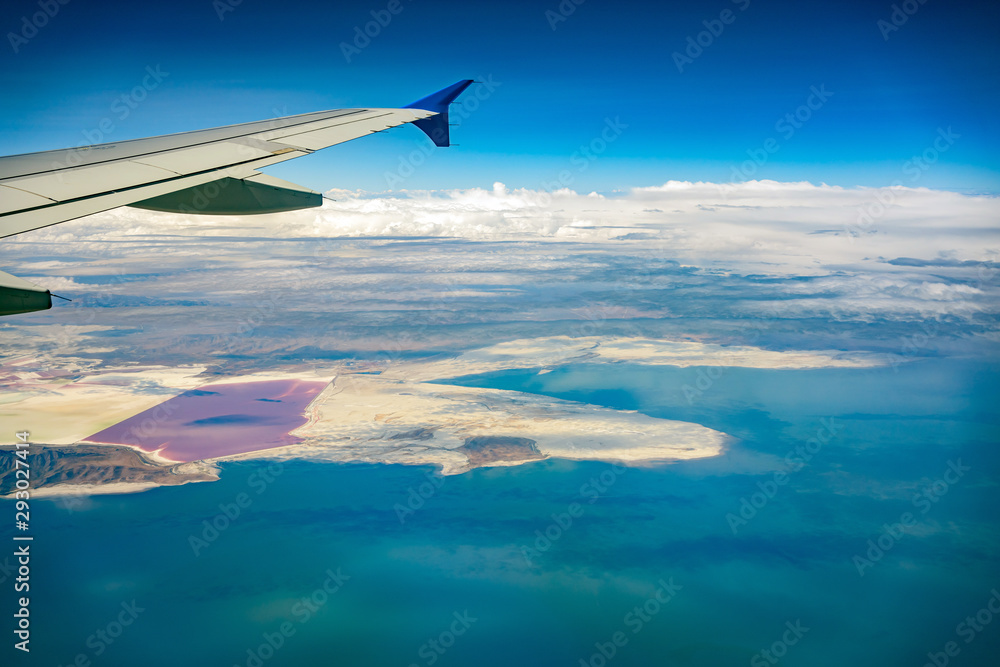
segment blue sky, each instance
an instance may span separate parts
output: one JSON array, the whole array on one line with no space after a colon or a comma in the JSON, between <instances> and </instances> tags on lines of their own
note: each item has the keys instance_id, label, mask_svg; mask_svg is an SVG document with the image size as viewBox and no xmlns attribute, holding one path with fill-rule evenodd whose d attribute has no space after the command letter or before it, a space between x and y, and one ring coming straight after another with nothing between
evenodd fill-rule
<instances>
[{"instance_id":1,"label":"blue sky","mask_svg":"<svg viewBox=\"0 0 1000 667\"><path fill-rule=\"evenodd\" d=\"M895 17L889 2L798 3L750 0L630 5L596 0L557 2L458 2L403 0L388 14L389 2L326 2L242 0L182 0L170 3L52 2L43 26L34 31L24 23L41 11L38 0L10 0L2 14L0 139L4 154L76 146L110 117L114 128L99 140L113 141L347 106L401 106L464 77L499 82L453 132L457 148L434 151L420 169L395 188L489 187L497 179L512 187L553 188L562 177L573 189L607 191L674 180L734 181L755 178L880 187L891 183L976 192L1000 192L1000 134L996 122L1000 41L996 39L1000 9L984 3L911 0ZM335 187L385 190L402 157L425 143L417 129L401 128L269 169L270 173L322 190ZM372 11L392 18L349 62L341 46L373 20ZM610 119L622 129L591 161L579 151L602 135ZM120 99L148 79L146 67L161 72L161 80L131 106ZM929 163L912 161L928 150ZM678 67L676 52L690 58ZM800 120L779 122L798 111Z\"/></svg>"}]
</instances>

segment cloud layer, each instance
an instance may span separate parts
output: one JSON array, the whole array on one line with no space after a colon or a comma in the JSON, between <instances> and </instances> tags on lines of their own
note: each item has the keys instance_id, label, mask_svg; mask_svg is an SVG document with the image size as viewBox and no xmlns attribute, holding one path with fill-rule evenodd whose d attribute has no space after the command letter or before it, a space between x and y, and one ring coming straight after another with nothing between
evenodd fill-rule
<instances>
[{"instance_id":1,"label":"cloud layer","mask_svg":"<svg viewBox=\"0 0 1000 667\"><path fill-rule=\"evenodd\" d=\"M426 236L486 240L540 239L601 243L643 242L669 247L673 255L698 264L758 264L775 272L795 270L819 271L823 267L857 263L869 258L908 258L931 262L992 261L1000 248L1000 199L919 188L845 188L833 186L765 181L726 184L670 181L664 185L608 194L518 189L509 191L501 182L488 189L372 193L331 190L322 208L279 214L239 217L190 216L121 209L21 236L26 241L95 241L107 237L196 232L208 236L293 237Z\"/></svg>"},{"instance_id":2,"label":"cloud layer","mask_svg":"<svg viewBox=\"0 0 1000 667\"><path fill-rule=\"evenodd\" d=\"M557 336L613 336L676 340L690 335L709 342L784 350L875 350L897 355L970 354L969 347L998 341L1000 199L921 189L877 189L753 181L737 184L675 182L607 194L505 188L379 193L332 191L321 209L247 217L203 217L160 213L124 208L25 234L0 245L0 266L75 300L51 311L0 321L0 339L9 353L48 358L102 356L153 364L241 358L244 372L269 359L376 357L398 359L413 353L458 352L510 340Z\"/></svg>"}]
</instances>

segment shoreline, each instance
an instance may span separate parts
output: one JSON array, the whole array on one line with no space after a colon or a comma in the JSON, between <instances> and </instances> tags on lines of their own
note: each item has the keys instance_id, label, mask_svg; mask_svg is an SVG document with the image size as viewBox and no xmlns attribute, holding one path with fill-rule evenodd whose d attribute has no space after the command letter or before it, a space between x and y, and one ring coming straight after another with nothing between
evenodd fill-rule
<instances>
[{"instance_id":1,"label":"shoreline","mask_svg":"<svg viewBox=\"0 0 1000 667\"><path fill-rule=\"evenodd\" d=\"M447 462L423 461L406 462L359 458L335 459L312 457L298 457L280 458L272 456L254 456L249 453L215 459L208 459L164 466L144 456L144 452L128 447L142 458L146 458L149 465L159 468L163 474L173 476L200 474L211 475L211 479L183 479L173 483L164 483L153 481L135 481L99 483L71 483L59 482L30 488L31 498L52 499L78 496L85 497L96 495L122 495L143 492L160 487L181 486L193 483L218 481L224 473L223 465L227 463L240 463L254 461L278 461L283 464L292 462L347 465L358 464L385 466L428 467L441 477L458 476L478 469L512 467L547 461L587 462L611 464L631 468L649 468L662 467L697 459L714 458L725 454L730 449L726 446L712 454L682 458L662 458L580 457L544 454L539 458L491 461L472 466L449 466ZM124 447L123 445L87 442L85 446L111 449ZM52 449L68 449L83 445L40 445ZM0 495L0 500L14 500L15 493ZM179 467L190 467L191 471L180 471Z\"/></svg>"}]
</instances>

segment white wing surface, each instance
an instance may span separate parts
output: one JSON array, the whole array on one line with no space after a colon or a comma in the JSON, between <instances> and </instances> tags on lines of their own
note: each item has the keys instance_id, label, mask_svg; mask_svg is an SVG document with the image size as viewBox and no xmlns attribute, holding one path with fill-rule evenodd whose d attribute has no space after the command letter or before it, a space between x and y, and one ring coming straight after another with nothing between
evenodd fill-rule
<instances>
[{"instance_id":1,"label":"white wing surface","mask_svg":"<svg viewBox=\"0 0 1000 667\"><path fill-rule=\"evenodd\" d=\"M466 79L403 108L371 108L330 110L184 133L62 150L0 157L0 239L125 205L157 210L209 214L250 214L293 210L321 205L320 193L262 174L259 169L334 145L408 123L415 123L439 146L450 145L447 120L449 104L473 82ZM0 272L0 316L51 307L48 290Z\"/></svg>"}]
</instances>

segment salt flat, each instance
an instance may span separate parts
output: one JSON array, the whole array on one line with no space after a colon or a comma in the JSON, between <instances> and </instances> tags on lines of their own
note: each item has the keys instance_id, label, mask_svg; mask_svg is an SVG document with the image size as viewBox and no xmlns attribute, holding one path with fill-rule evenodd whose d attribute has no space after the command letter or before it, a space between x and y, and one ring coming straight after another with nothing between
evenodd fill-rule
<instances>
[{"instance_id":1,"label":"salt flat","mask_svg":"<svg viewBox=\"0 0 1000 667\"><path fill-rule=\"evenodd\" d=\"M681 460L718 455L729 438L725 434L696 424L655 418L632 411L618 410L517 392L405 381L366 375L340 375L310 407L310 423L292 433L304 439L301 444L266 453L271 457L334 461L360 461L440 466L444 474L462 473L471 467L468 457L460 449L476 437L521 438L533 440L541 455L569 459L629 462ZM489 465L513 464L525 461L514 454L512 459L498 459Z\"/></svg>"},{"instance_id":2,"label":"salt flat","mask_svg":"<svg viewBox=\"0 0 1000 667\"><path fill-rule=\"evenodd\" d=\"M661 339L621 336L548 337L510 340L456 354L406 361L335 362L321 367L277 367L221 376L200 367L131 367L82 370L73 377L20 373L14 397L9 395L0 416L45 415L31 439L49 444L102 443L133 446L164 466L181 461L217 461L265 458L371 462L435 466L444 474L458 474L479 466L516 465L547 457L641 464L717 456L732 438L725 433L694 423L656 418L641 413L504 390L453 386L445 379L513 369L539 368L542 373L567 364L620 364L798 369L874 367L883 363L877 355L826 350L774 350L748 345L730 346L690 339ZM307 397L285 405L286 391L270 391L269 386L313 386ZM284 416L267 437L255 443L260 421L276 410ZM158 410L163 412L139 440L122 437ZM246 400L220 400L220 396L247 393Z\"/></svg>"},{"instance_id":3,"label":"salt flat","mask_svg":"<svg viewBox=\"0 0 1000 667\"><path fill-rule=\"evenodd\" d=\"M28 431L32 442L62 445L73 444L93 434L165 401L182 391L193 388L205 382L196 378L205 368L192 366L175 368L159 367L110 369L70 378L23 377L0 405L0 422L10 425L8 438L16 428Z\"/></svg>"},{"instance_id":4,"label":"salt flat","mask_svg":"<svg viewBox=\"0 0 1000 667\"><path fill-rule=\"evenodd\" d=\"M673 340L632 337L593 336L585 337L554 336L541 338L511 340L482 348L468 351L454 357L396 365L386 370L383 376L425 381L511 369L540 367L544 369L571 363L609 363L624 362L644 365L699 366L788 369L851 368L884 366L884 357L858 352L850 353L832 350L801 350L779 351L753 346L729 346L692 340Z\"/></svg>"}]
</instances>

